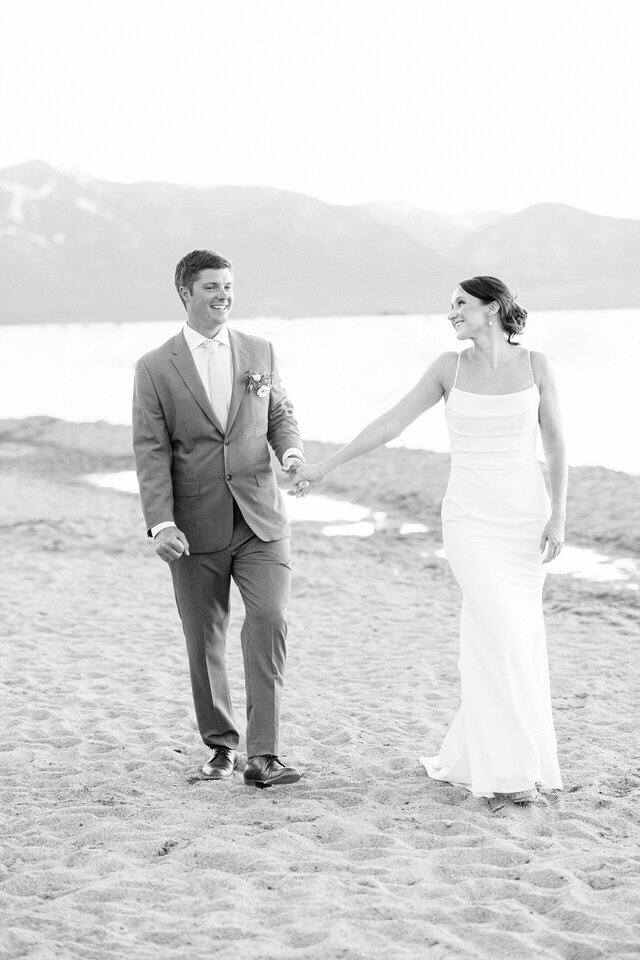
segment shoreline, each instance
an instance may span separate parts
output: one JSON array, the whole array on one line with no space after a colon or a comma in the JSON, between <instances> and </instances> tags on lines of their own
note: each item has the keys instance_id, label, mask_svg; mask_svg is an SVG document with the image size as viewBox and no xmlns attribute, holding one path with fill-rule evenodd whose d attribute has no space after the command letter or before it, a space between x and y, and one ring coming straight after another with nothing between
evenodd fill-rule
<instances>
[{"instance_id":1,"label":"shoreline","mask_svg":"<svg viewBox=\"0 0 640 960\"><path fill-rule=\"evenodd\" d=\"M386 317L401 318L429 317L440 318L448 312L448 308L425 311L389 310L378 310L373 312L341 313L322 313L286 315L280 314L255 314L243 316L234 311L233 319L243 322L277 322L294 323L298 321L325 319L353 319L365 317L382 318ZM140 317L135 320L109 319L92 319L85 313L82 318L24 318L20 320L0 320L0 327L26 327L42 325L87 325L110 324L121 325L129 323L158 323L158 317ZM529 310L529 316L534 318L541 314L552 313L575 314L580 315L607 312L634 313L640 310L640 302L634 306L601 306L595 307L587 305L582 307L548 306ZM172 322L173 303L167 303L166 316L159 322Z\"/></svg>"},{"instance_id":2,"label":"shoreline","mask_svg":"<svg viewBox=\"0 0 640 960\"><path fill-rule=\"evenodd\" d=\"M449 454L406 447L383 447L343 466L340 471L330 474L319 489L323 494L361 504L372 510L385 510L393 519L427 523L432 530L440 530L440 504L445 491L449 470ZM0 446L14 445L32 447L32 453L21 458L22 463L37 472L43 468L37 451L46 451L55 462L51 469L65 471L70 475L131 470L135 468L131 444L131 427L103 422L78 423L42 416L0 420ZM578 545L640 555L640 476L599 466L569 467L569 490L567 510L567 541ZM339 444L305 439L305 451L309 463L324 458L339 449Z\"/></svg>"},{"instance_id":3,"label":"shoreline","mask_svg":"<svg viewBox=\"0 0 640 960\"><path fill-rule=\"evenodd\" d=\"M566 577L547 578L544 597L553 704L564 790L546 793L546 804L493 812L462 789L429 781L417 758L436 749L458 706L457 638L460 594L447 565L433 555L440 544L439 510L448 471L448 455L397 448L381 449L331 475L321 492L385 511L393 519L425 522L430 532L403 537L390 528L365 539L323 537L316 522L295 524L282 754L305 772L299 784L263 791L247 789L238 775L225 785L204 781L198 772L207 755L195 727L184 644L167 571L147 542L137 497L84 482L84 474L132 469L128 428L31 418L0 422L0 525L6 552L0 595L1 645L0 755L5 826L0 863L0 892L7 956L150 960L215 957L226 960L411 960L427 951L434 960L632 957L640 939L637 912L640 774L636 738L640 597L630 591ZM637 542L640 479L598 468L574 468L570 524L574 542L628 552ZM239 595L233 591L228 651L230 685L241 730L244 707ZM331 445L308 442L307 456L321 456Z\"/></svg>"}]
</instances>

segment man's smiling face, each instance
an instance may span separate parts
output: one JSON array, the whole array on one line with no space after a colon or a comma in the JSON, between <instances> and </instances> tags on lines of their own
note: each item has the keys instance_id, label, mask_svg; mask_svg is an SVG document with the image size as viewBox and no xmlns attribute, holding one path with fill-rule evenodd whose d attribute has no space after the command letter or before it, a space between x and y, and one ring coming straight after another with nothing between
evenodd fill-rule
<instances>
[{"instance_id":1,"label":"man's smiling face","mask_svg":"<svg viewBox=\"0 0 640 960\"><path fill-rule=\"evenodd\" d=\"M186 287L181 287L180 291L186 306L189 325L199 332L208 337L214 336L218 329L227 321L233 302L233 280L231 272L228 268L202 270L194 280L191 291Z\"/></svg>"}]
</instances>

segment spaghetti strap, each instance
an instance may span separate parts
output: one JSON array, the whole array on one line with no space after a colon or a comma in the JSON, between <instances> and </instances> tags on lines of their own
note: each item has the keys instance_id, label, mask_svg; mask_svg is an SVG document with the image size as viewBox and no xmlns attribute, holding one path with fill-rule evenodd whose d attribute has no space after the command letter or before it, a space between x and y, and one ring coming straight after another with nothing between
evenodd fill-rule
<instances>
[{"instance_id":1,"label":"spaghetti strap","mask_svg":"<svg viewBox=\"0 0 640 960\"><path fill-rule=\"evenodd\" d=\"M458 354L455 375L453 384L451 389L453 390L456 386L457 383L460 360L461 353L459 352Z\"/></svg>"},{"instance_id":2,"label":"spaghetti strap","mask_svg":"<svg viewBox=\"0 0 640 960\"><path fill-rule=\"evenodd\" d=\"M536 383L532 367L531 356L531 350L528 350L527 354L528 356L529 365L532 381L531 386L537 385L536 384Z\"/></svg>"}]
</instances>

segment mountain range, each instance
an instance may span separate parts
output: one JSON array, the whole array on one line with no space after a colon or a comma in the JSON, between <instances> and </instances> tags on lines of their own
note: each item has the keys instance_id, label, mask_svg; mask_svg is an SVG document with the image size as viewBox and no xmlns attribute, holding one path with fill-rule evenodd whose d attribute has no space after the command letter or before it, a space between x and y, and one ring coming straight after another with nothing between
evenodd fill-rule
<instances>
[{"instance_id":1,"label":"mountain range","mask_svg":"<svg viewBox=\"0 0 640 960\"><path fill-rule=\"evenodd\" d=\"M268 187L220 186L205 188L159 183L120 184L59 170L40 160L0 170L0 323L153 320L183 317L172 282L175 265L183 254L194 248L213 248L233 260L236 285L234 315L279 317L446 312L454 285L464 277L480 273L498 275L519 292L521 301L528 309L640 308L640 221L594 215L560 203L537 204L514 214L479 211L458 216L433 213L408 204L332 205L304 195Z\"/></svg>"}]
</instances>

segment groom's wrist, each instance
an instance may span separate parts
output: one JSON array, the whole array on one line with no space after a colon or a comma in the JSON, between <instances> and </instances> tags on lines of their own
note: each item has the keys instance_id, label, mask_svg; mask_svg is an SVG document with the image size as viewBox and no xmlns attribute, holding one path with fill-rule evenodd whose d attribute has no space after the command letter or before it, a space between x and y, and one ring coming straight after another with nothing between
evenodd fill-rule
<instances>
[{"instance_id":1,"label":"groom's wrist","mask_svg":"<svg viewBox=\"0 0 640 960\"><path fill-rule=\"evenodd\" d=\"M149 531L150 536L154 539L160 531L167 528L176 526L174 521L163 521L151 527Z\"/></svg>"},{"instance_id":2,"label":"groom's wrist","mask_svg":"<svg viewBox=\"0 0 640 960\"><path fill-rule=\"evenodd\" d=\"M292 460L299 460L302 464L306 462L303 452L298 448L293 447L286 449L282 457L282 465L283 469L288 470Z\"/></svg>"}]
</instances>

